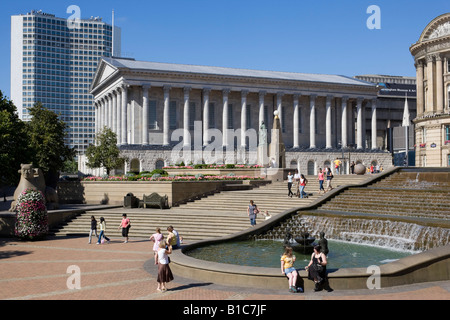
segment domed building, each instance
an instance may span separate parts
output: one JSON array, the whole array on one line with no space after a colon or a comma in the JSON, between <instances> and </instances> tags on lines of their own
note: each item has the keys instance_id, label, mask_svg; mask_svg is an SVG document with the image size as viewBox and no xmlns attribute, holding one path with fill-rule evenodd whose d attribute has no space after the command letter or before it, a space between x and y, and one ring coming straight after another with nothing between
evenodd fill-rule
<instances>
[{"instance_id":1,"label":"domed building","mask_svg":"<svg viewBox=\"0 0 450 320\"><path fill-rule=\"evenodd\" d=\"M446 167L450 166L450 13L446 13L436 18L425 28L417 42L411 46L410 51L415 59L415 64L417 72L417 116L414 121L416 129L416 166L421 167Z\"/></svg>"}]
</instances>

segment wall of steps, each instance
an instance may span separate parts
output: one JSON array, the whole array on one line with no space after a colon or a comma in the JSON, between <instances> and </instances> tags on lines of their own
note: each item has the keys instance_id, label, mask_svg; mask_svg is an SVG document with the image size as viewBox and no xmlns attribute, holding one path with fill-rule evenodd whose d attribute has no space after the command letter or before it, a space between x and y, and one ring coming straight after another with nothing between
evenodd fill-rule
<instances>
[{"instance_id":1,"label":"wall of steps","mask_svg":"<svg viewBox=\"0 0 450 320\"><path fill-rule=\"evenodd\" d=\"M308 205L319 197L317 177L308 176L309 183L305 192L313 194L308 199L288 198L287 182L278 182L249 190L224 191L183 205L166 210L154 209L132 209L124 208L105 210L85 213L68 222L59 228L51 231L56 235L76 235L87 236L90 228L90 218L93 214L99 222L100 216L105 218L107 225L106 233L108 237L121 239L121 233L118 229L123 213L127 214L132 223L130 238L149 238L155 231L156 227L160 227L163 234L167 234L167 226L172 225L180 232L186 242L191 242L225 236L248 229L250 225L246 210L250 200L255 202L261 210L268 211L273 216L290 209ZM357 184L366 180L368 176L346 176L336 176L332 183L335 188L341 185ZM257 223L262 223L265 219L261 216L257 219Z\"/></svg>"}]
</instances>

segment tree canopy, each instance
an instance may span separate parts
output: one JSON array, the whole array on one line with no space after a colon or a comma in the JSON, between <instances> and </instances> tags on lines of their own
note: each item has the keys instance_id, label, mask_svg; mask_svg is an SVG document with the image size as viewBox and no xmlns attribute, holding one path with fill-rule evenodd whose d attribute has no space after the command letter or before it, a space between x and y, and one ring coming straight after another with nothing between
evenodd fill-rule
<instances>
[{"instance_id":1,"label":"tree canopy","mask_svg":"<svg viewBox=\"0 0 450 320\"><path fill-rule=\"evenodd\" d=\"M87 163L86 165L90 168L99 168L104 167L107 171L108 176L112 170L124 164L126 159L120 157L120 150L117 145L117 135L109 128L105 127L96 137L96 145L90 145L86 151Z\"/></svg>"},{"instance_id":2,"label":"tree canopy","mask_svg":"<svg viewBox=\"0 0 450 320\"><path fill-rule=\"evenodd\" d=\"M21 121L17 114L17 109L11 100L4 97L0 90L0 182L3 184L13 185L17 183L20 176L18 172L22 163L33 163L34 166L42 169L47 178L50 172L54 176L58 177L58 172L63 168L64 164L67 160L73 160L75 154L75 150L68 147L64 141L66 134L67 127L66 123L59 119L57 114L38 103L28 110L32 119L28 122Z\"/></svg>"},{"instance_id":3,"label":"tree canopy","mask_svg":"<svg viewBox=\"0 0 450 320\"><path fill-rule=\"evenodd\" d=\"M30 157L30 152L27 146L27 137L26 126L18 117L16 108L12 101L3 96L3 94L0 90L0 179L3 184L17 184L19 176L18 171L20 168L21 163L25 163L29 161Z\"/></svg>"}]
</instances>

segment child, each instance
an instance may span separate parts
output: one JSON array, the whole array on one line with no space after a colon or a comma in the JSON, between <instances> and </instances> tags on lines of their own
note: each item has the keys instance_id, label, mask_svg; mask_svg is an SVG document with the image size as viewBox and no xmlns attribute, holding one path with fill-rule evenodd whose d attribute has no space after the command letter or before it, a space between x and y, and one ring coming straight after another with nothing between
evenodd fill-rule
<instances>
[{"instance_id":1,"label":"child","mask_svg":"<svg viewBox=\"0 0 450 320\"><path fill-rule=\"evenodd\" d=\"M156 229L156 233L154 234L150 237L150 241L153 241L154 243L153 248L155 261L155 265L159 264L158 263L158 253L160 241L161 242L164 238L165 237L161 234L161 230L158 226Z\"/></svg>"},{"instance_id":2,"label":"child","mask_svg":"<svg viewBox=\"0 0 450 320\"><path fill-rule=\"evenodd\" d=\"M265 211L263 214L265 218L265 220L267 220L271 218L272 217L269 213L268 211Z\"/></svg>"},{"instance_id":3,"label":"child","mask_svg":"<svg viewBox=\"0 0 450 320\"><path fill-rule=\"evenodd\" d=\"M298 274L297 270L294 267L294 263L296 259L297 258L293 255L293 251L292 247L286 247L285 250L284 254L281 258L281 272L287 276L289 280L289 292L298 292L296 285Z\"/></svg>"}]
</instances>

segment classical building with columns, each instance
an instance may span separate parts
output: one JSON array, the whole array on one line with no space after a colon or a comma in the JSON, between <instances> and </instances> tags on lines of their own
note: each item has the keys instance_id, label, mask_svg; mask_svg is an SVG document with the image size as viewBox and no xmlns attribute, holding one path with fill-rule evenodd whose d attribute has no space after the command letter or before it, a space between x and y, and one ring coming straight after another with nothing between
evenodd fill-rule
<instances>
[{"instance_id":1,"label":"classical building with columns","mask_svg":"<svg viewBox=\"0 0 450 320\"><path fill-rule=\"evenodd\" d=\"M410 50L415 59L415 64L417 72L417 116L414 120L416 128L416 166L425 167L446 167L450 166L450 13L446 13L436 18L428 24L420 36L419 40L411 46Z\"/></svg>"},{"instance_id":2,"label":"classical building with columns","mask_svg":"<svg viewBox=\"0 0 450 320\"><path fill-rule=\"evenodd\" d=\"M260 129L263 124L268 128L267 139L270 144L274 112L278 111L282 129L283 141L286 148L286 167L297 168L308 174L315 174L318 169L331 164L337 157L342 158L346 172L350 161L361 162L367 165L374 163L380 164L386 168L392 166L392 158L382 147L382 141L377 135L380 129L377 120L377 86L372 83L344 76L265 71L149 62L122 58L103 58L100 62L90 90L94 96L96 115L95 127L97 133L106 126L116 132L122 153L129 159L125 171L139 171L150 170L183 161L187 164L186 158L174 156L173 149L184 148L200 155L192 158L192 163L212 163L202 155L212 144L216 149L231 150L235 157L215 159L214 163L257 163L251 155L257 153L256 147L261 143ZM238 158L239 150L245 150L245 158Z\"/></svg>"}]
</instances>

